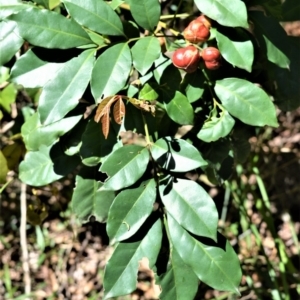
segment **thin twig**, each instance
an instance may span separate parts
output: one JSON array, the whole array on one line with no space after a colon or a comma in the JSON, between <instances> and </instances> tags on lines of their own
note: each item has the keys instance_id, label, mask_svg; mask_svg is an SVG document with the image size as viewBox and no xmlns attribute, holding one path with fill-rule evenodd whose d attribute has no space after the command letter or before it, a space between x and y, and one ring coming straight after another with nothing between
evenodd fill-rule
<instances>
[{"instance_id":1,"label":"thin twig","mask_svg":"<svg viewBox=\"0 0 300 300\"><path fill-rule=\"evenodd\" d=\"M21 193L20 197L21 207L21 214L20 235L20 241L22 253L22 263L23 273L24 271L23 279L25 287L24 288L25 294L29 295L31 292L31 280L30 275L29 260L27 244L26 223L27 210L26 195L26 185L25 183L21 183Z\"/></svg>"}]
</instances>

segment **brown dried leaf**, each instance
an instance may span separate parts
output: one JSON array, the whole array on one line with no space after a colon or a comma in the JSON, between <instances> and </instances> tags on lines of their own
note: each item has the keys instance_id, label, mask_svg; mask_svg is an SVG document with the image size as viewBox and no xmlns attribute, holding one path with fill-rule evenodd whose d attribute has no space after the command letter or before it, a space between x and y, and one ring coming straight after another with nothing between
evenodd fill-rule
<instances>
[{"instance_id":1,"label":"brown dried leaf","mask_svg":"<svg viewBox=\"0 0 300 300\"><path fill-rule=\"evenodd\" d=\"M137 108L143 111L150 112L154 117L155 115L155 107L156 101L151 101L151 102L147 100L141 100L133 98L126 97L127 100L131 103Z\"/></svg>"},{"instance_id":2,"label":"brown dried leaf","mask_svg":"<svg viewBox=\"0 0 300 300\"><path fill-rule=\"evenodd\" d=\"M101 118L102 131L105 138L106 140L107 138L109 133L110 125L109 110L110 112L109 107L107 107L101 112L103 112Z\"/></svg>"},{"instance_id":3,"label":"brown dried leaf","mask_svg":"<svg viewBox=\"0 0 300 300\"><path fill-rule=\"evenodd\" d=\"M119 96L119 97L115 104L114 103L113 113L114 119L117 124L121 124L123 119L125 115L125 106L121 96Z\"/></svg>"},{"instance_id":4,"label":"brown dried leaf","mask_svg":"<svg viewBox=\"0 0 300 300\"><path fill-rule=\"evenodd\" d=\"M115 96L110 96L103 99L98 106L96 112L94 119L97 123L101 120L102 116L108 112L109 113L110 108L114 101L115 101L120 97L117 95L113 95Z\"/></svg>"}]
</instances>

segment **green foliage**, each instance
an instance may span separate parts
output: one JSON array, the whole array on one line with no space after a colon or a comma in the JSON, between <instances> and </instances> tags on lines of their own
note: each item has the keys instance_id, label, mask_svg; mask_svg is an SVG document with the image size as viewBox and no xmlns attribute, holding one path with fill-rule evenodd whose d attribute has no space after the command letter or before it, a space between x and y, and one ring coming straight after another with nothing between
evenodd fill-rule
<instances>
[{"instance_id":1,"label":"green foliage","mask_svg":"<svg viewBox=\"0 0 300 300\"><path fill-rule=\"evenodd\" d=\"M127 294L135 290L139 261L144 257L148 258L150 267L156 272L157 281L162 288L161 299L193 299L197 291L199 280L216 289L238 294L242 274L237 256L230 244L218 231L218 213L215 203L200 184L199 175L205 176L214 183L220 183L229 178L234 164L245 160L249 151L248 137L240 126L278 126L274 102L286 109L300 106L295 94L299 87L296 76L297 52L289 46L291 42L278 22L279 10L270 8L271 1L265 1L263 6L269 14L247 9L248 1L232 0L194 0L197 9L212 19L211 38L197 47L200 51L208 46L218 47L222 56L220 69L207 71L202 58L196 71L188 74L174 66L165 47L170 51L188 45L176 30L178 15L162 16L162 8L159 0L123 1L83 0L35 1L35 5L19 1L0 0L1 36L0 47L6 51L0 60L2 64L10 60L26 40L31 50L22 51L11 70L10 77L11 84L0 92L1 109L8 110L16 95L15 83L27 88L42 88L36 113L26 119L21 131L27 152L19 167L19 176L22 181L32 186L43 186L61 178L77 168L76 184L72 199L73 210L80 221L87 222L92 215L100 222L107 222L107 231L111 242L117 245L106 267L104 278L105 299ZM8 168L7 160L2 151L0 158L5 167L0 176L2 183ZM68 57L63 59L51 56L58 49ZM289 6L285 4L281 7L283 16L290 16ZM159 264L160 252L164 252L165 270ZM248 18L254 25L253 36L249 32ZM270 87L267 83L281 82ZM193 11L182 11L188 15ZM289 92L288 85L293 87Z\"/></svg>"}]
</instances>

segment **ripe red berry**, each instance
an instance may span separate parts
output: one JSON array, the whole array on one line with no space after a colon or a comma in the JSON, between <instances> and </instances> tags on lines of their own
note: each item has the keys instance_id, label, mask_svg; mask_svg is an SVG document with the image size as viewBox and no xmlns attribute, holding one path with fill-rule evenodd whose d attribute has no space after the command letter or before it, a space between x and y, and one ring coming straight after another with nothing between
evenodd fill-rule
<instances>
[{"instance_id":1,"label":"ripe red berry","mask_svg":"<svg viewBox=\"0 0 300 300\"><path fill-rule=\"evenodd\" d=\"M187 73L191 73L197 70L200 59L199 50L194 46L191 45L184 48L177 49L174 53L172 57L172 61L173 63L177 68L185 70Z\"/></svg>"},{"instance_id":2,"label":"ripe red berry","mask_svg":"<svg viewBox=\"0 0 300 300\"><path fill-rule=\"evenodd\" d=\"M204 61L205 65L207 69L214 70L219 68L221 64L221 56L220 52L217 48L213 47L207 47L202 51L200 55L201 55Z\"/></svg>"},{"instance_id":3,"label":"ripe red berry","mask_svg":"<svg viewBox=\"0 0 300 300\"><path fill-rule=\"evenodd\" d=\"M196 20L203 23L209 30L211 27L211 20L206 16L202 14L202 15L199 16Z\"/></svg>"},{"instance_id":4,"label":"ripe red berry","mask_svg":"<svg viewBox=\"0 0 300 300\"><path fill-rule=\"evenodd\" d=\"M209 28L208 28L200 21L196 19L196 20L193 21L189 23L189 24L186 28L183 33L184 39L192 43L198 43L207 41L210 35L210 33Z\"/></svg>"}]
</instances>

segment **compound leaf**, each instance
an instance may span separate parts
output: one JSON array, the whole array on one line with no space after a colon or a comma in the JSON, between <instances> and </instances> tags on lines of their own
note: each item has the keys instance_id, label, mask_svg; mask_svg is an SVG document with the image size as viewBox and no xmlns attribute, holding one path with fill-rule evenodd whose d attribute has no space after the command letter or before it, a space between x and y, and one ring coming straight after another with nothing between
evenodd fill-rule
<instances>
[{"instance_id":1,"label":"compound leaf","mask_svg":"<svg viewBox=\"0 0 300 300\"><path fill-rule=\"evenodd\" d=\"M104 275L104 286L105 294L104 299L112 298L117 296L129 294L136 289L138 268L139 262L144 257L148 258L150 268L154 266L161 246L162 234L162 225L159 218L148 230L149 224L144 224L140 231L142 238L138 237L129 241L120 242L115 249L112 256L107 263Z\"/></svg>"},{"instance_id":2,"label":"compound leaf","mask_svg":"<svg viewBox=\"0 0 300 300\"><path fill-rule=\"evenodd\" d=\"M156 198L156 185L154 179L152 179L147 182L144 182L140 187L132 189L127 189L119 193L116 197L110 209L108 217L107 226L107 232L110 239L110 243L114 243L116 241L121 241L126 239L130 237L138 231L141 226L145 221L151 213L153 209L153 204Z\"/></svg>"},{"instance_id":3,"label":"compound leaf","mask_svg":"<svg viewBox=\"0 0 300 300\"><path fill-rule=\"evenodd\" d=\"M220 112L220 116L213 116L208 120L206 121L201 129L197 135L198 138L208 143L211 142L215 141L219 139L228 135L232 129L235 123L235 121L225 109Z\"/></svg>"},{"instance_id":4,"label":"compound leaf","mask_svg":"<svg viewBox=\"0 0 300 300\"><path fill-rule=\"evenodd\" d=\"M184 263L182 259L174 247L172 247L170 255L170 260L167 272L159 276L158 284L159 284L162 290L161 294L159 295L159 299L164 300L168 300L170 299L175 300L179 300L194 299L198 289L198 278L190 267Z\"/></svg>"},{"instance_id":5,"label":"compound leaf","mask_svg":"<svg viewBox=\"0 0 300 300\"><path fill-rule=\"evenodd\" d=\"M55 77L57 73L65 64L59 63L48 63L39 59L34 53L31 49L30 49L18 59L12 68L10 80L15 83L22 85L27 88L34 88L41 87L45 86L47 82Z\"/></svg>"},{"instance_id":6,"label":"compound leaf","mask_svg":"<svg viewBox=\"0 0 300 300\"><path fill-rule=\"evenodd\" d=\"M153 144L151 148L151 152L153 159L157 161L163 168L176 172L185 172L196 169L203 166L207 166L207 163L202 157L199 151L192 145L184 140L180 139L176 139L169 137L165 137L158 140Z\"/></svg>"},{"instance_id":7,"label":"compound leaf","mask_svg":"<svg viewBox=\"0 0 300 300\"><path fill-rule=\"evenodd\" d=\"M147 74L146 73L152 65L155 60L159 58L161 51L160 43L159 42L157 38L153 37L145 37L145 38L138 40L132 48L131 50L132 54L133 62L134 67L143 75Z\"/></svg>"},{"instance_id":8,"label":"compound leaf","mask_svg":"<svg viewBox=\"0 0 300 300\"><path fill-rule=\"evenodd\" d=\"M0 56L0 66L3 65L11 59L16 53L22 45L24 41L23 40L19 35L17 29L17 25L15 22L7 21L2 21L4 22L0 22L0 37L1 35L0 44L1 53Z\"/></svg>"},{"instance_id":9,"label":"compound leaf","mask_svg":"<svg viewBox=\"0 0 300 300\"><path fill-rule=\"evenodd\" d=\"M36 46L40 46L46 48L54 48L65 49L91 44L89 37L85 31L72 19L68 19L55 12L44 9L31 8L29 9L23 10L16 14L10 16L7 18L16 22L17 22L19 32L22 38L31 44Z\"/></svg>"},{"instance_id":10,"label":"compound leaf","mask_svg":"<svg viewBox=\"0 0 300 300\"><path fill-rule=\"evenodd\" d=\"M160 4L158 0L138 0L140 1L133 0L129 0L130 8L130 10L135 21L142 27L150 31L154 31L153 30L157 25L159 21L161 10Z\"/></svg>"},{"instance_id":11,"label":"compound leaf","mask_svg":"<svg viewBox=\"0 0 300 300\"><path fill-rule=\"evenodd\" d=\"M84 0L63 0L63 4L64 3L70 15L80 24L92 30L102 34L109 35L124 35L122 23L116 12L103 0L92 0L88 1Z\"/></svg>"},{"instance_id":12,"label":"compound leaf","mask_svg":"<svg viewBox=\"0 0 300 300\"><path fill-rule=\"evenodd\" d=\"M19 176L21 180L25 183L29 185L38 186L42 186L48 184L57 180L68 174L70 172L79 164L80 160L79 156L68 156L64 154L59 144L55 144L54 146L50 146L42 145L38 151L31 151L27 152L24 159L21 163L19 167Z\"/></svg>"},{"instance_id":13,"label":"compound leaf","mask_svg":"<svg viewBox=\"0 0 300 300\"><path fill-rule=\"evenodd\" d=\"M247 16L247 12L245 4L239 0L195 0L195 3L199 10L210 18L217 21L220 24L225 26L236 27L240 26L241 27L248 28Z\"/></svg>"},{"instance_id":14,"label":"compound leaf","mask_svg":"<svg viewBox=\"0 0 300 300\"><path fill-rule=\"evenodd\" d=\"M229 242L222 235L218 233L217 243L206 239L201 243L201 239L191 235L179 225L177 221L168 213L168 225L171 239L173 245L184 262L186 264L191 267L200 280L215 289L225 291L230 291L239 294L238 287L240 283L242 275L238 258Z\"/></svg>"},{"instance_id":15,"label":"compound leaf","mask_svg":"<svg viewBox=\"0 0 300 300\"><path fill-rule=\"evenodd\" d=\"M249 72L251 72L252 68L252 64L254 59L254 50L252 42L250 41L239 42L231 40L224 35L217 31L215 31L216 39L217 39L218 47L223 57L230 63L234 66L236 66Z\"/></svg>"},{"instance_id":16,"label":"compound leaf","mask_svg":"<svg viewBox=\"0 0 300 300\"><path fill-rule=\"evenodd\" d=\"M195 234L216 240L217 234L218 215L216 207L212 199L200 185L194 181L182 179L177 179L172 182L165 183L161 180L159 187L159 193L168 213L182 226L189 231Z\"/></svg>"},{"instance_id":17,"label":"compound leaf","mask_svg":"<svg viewBox=\"0 0 300 300\"><path fill-rule=\"evenodd\" d=\"M101 54L97 60L93 69L91 81L91 87L92 93L95 99L99 99L100 97L105 98L109 96L117 94L125 85L129 75L131 69L132 61L130 49L126 43L120 43L109 48Z\"/></svg>"},{"instance_id":18,"label":"compound leaf","mask_svg":"<svg viewBox=\"0 0 300 300\"><path fill-rule=\"evenodd\" d=\"M72 129L80 120L82 117L82 115L73 116L62 119L56 122L52 123L48 125L42 125L40 122L38 112L29 117L23 125L21 129L22 136L27 150L32 151L38 151L41 145L50 146L61 136Z\"/></svg>"},{"instance_id":19,"label":"compound leaf","mask_svg":"<svg viewBox=\"0 0 300 300\"><path fill-rule=\"evenodd\" d=\"M108 216L108 212L113 201L115 196L115 192L101 189L103 184L95 179L91 179L97 171L95 168L89 168L85 167L76 177L76 181L71 203L73 212L74 212L79 220L83 222L88 222L91 216L94 216L98 222L106 222Z\"/></svg>"},{"instance_id":20,"label":"compound leaf","mask_svg":"<svg viewBox=\"0 0 300 300\"><path fill-rule=\"evenodd\" d=\"M149 153L148 149L135 145L127 145L129 146L122 147L113 152L103 163L100 168L100 172L105 172L109 177L107 181L105 182L104 187L108 189L117 190L131 185L137 181L144 173L147 167L149 159Z\"/></svg>"},{"instance_id":21,"label":"compound leaf","mask_svg":"<svg viewBox=\"0 0 300 300\"><path fill-rule=\"evenodd\" d=\"M70 60L61 68L57 74L57 76L47 83L44 88L40 97L38 110L40 115L41 123L45 125L55 122L61 119L78 104L78 101L83 94L89 82L95 59L94 56L95 50L86 50L77 57Z\"/></svg>"},{"instance_id":22,"label":"compound leaf","mask_svg":"<svg viewBox=\"0 0 300 300\"><path fill-rule=\"evenodd\" d=\"M247 124L255 126L262 126L267 125L275 127L278 126L275 107L270 98L262 89L247 80L236 78L228 78L216 81L215 90L216 93L223 105L229 113Z\"/></svg>"}]
</instances>

